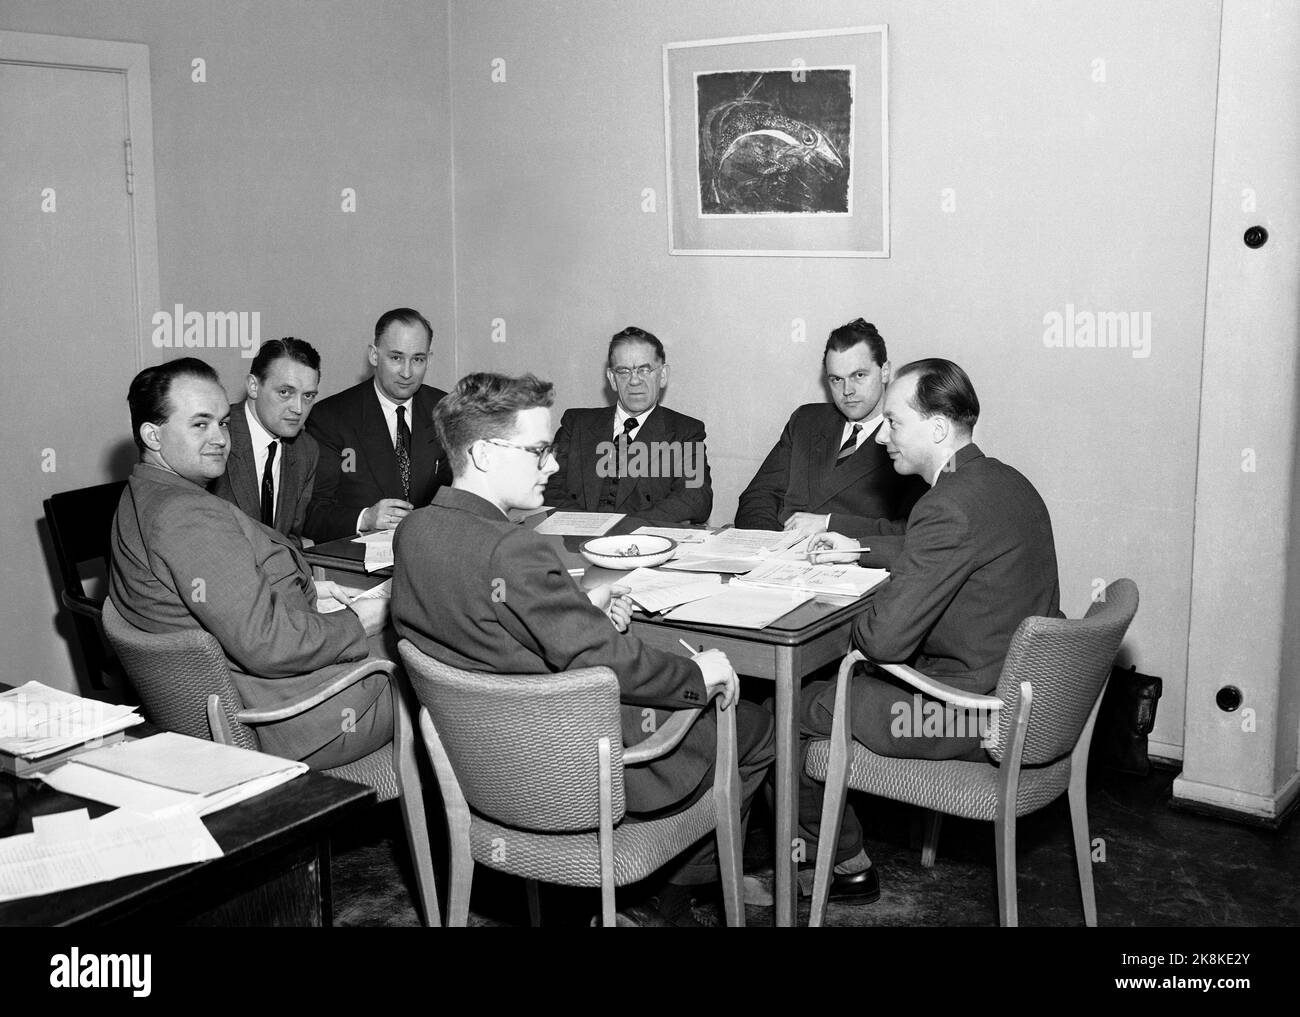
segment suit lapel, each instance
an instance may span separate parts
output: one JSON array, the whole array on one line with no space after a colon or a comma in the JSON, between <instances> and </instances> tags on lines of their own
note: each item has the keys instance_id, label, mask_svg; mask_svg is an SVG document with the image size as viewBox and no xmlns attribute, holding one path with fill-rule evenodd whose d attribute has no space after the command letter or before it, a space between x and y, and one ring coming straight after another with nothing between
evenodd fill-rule
<instances>
[{"instance_id":1,"label":"suit lapel","mask_svg":"<svg viewBox=\"0 0 1300 1017\"><path fill-rule=\"evenodd\" d=\"M643 421L634 440L629 445L629 461L632 461L632 447L639 445L647 446L652 442L664 442L668 437L665 422L665 414L661 407L656 406ZM620 476L614 506L620 510L624 503L634 493L641 478ZM641 461L642 467L650 464L648 446L643 454L648 457ZM612 434L613 418L611 413L610 430Z\"/></svg>"},{"instance_id":2,"label":"suit lapel","mask_svg":"<svg viewBox=\"0 0 1300 1017\"><path fill-rule=\"evenodd\" d=\"M835 445L830 472L823 490L823 501L829 499L839 492L851 486L860 484L872 473L887 466L893 468L884 449L874 439L879 430L879 426L869 434L860 433L858 447L845 463L838 467L834 467L834 455L838 453L838 441Z\"/></svg>"},{"instance_id":3,"label":"suit lapel","mask_svg":"<svg viewBox=\"0 0 1300 1017\"><path fill-rule=\"evenodd\" d=\"M431 494L433 477L437 469L440 450L432 420L433 406L425 388L421 387L416 393L412 401L411 442L411 483L412 501L422 508L420 492Z\"/></svg>"},{"instance_id":4,"label":"suit lapel","mask_svg":"<svg viewBox=\"0 0 1300 1017\"><path fill-rule=\"evenodd\" d=\"M833 493L842 487L837 476L836 460L841 442L844 420L833 406L827 406L828 412L823 415L810 446L810 471L814 481L814 487L811 493L810 505L819 505L827 500Z\"/></svg>"},{"instance_id":5,"label":"suit lapel","mask_svg":"<svg viewBox=\"0 0 1300 1017\"><path fill-rule=\"evenodd\" d=\"M280 482L275 515L275 529L282 533L289 533L295 518L297 495L301 488L300 478L301 458L297 438L293 441L280 441L281 460L280 471Z\"/></svg>"},{"instance_id":6,"label":"suit lapel","mask_svg":"<svg viewBox=\"0 0 1300 1017\"><path fill-rule=\"evenodd\" d=\"M369 391L362 392L362 419L359 433L361 448L357 450L364 466L369 471L385 497L398 497L402 487L395 449L390 439L386 420L379 403L379 397L371 384Z\"/></svg>"},{"instance_id":7,"label":"suit lapel","mask_svg":"<svg viewBox=\"0 0 1300 1017\"><path fill-rule=\"evenodd\" d=\"M599 506L601 497L601 489L606 479L598 474L597 467L600 461L600 453L599 446L601 442L612 442L615 411L613 406L594 411L589 417L591 426L580 430L580 446L576 462L581 466L584 489L584 504L591 507Z\"/></svg>"},{"instance_id":8,"label":"suit lapel","mask_svg":"<svg viewBox=\"0 0 1300 1017\"><path fill-rule=\"evenodd\" d=\"M245 404L242 400L231 409L229 429L231 449L227 469L229 482L239 508L254 519L260 519L260 479L256 475L255 459L245 412Z\"/></svg>"}]
</instances>

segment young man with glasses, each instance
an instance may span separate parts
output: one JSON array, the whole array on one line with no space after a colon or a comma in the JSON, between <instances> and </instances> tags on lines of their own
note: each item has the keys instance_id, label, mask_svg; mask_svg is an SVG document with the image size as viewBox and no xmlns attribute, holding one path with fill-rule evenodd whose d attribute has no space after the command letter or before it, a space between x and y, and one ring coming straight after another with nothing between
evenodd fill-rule
<instances>
[{"instance_id":1,"label":"young man with glasses","mask_svg":"<svg viewBox=\"0 0 1300 1017\"><path fill-rule=\"evenodd\" d=\"M716 694L736 709L744 810L774 759L771 716L754 704L737 701L737 678L725 655L714 649L689 657L648 647L626 632L631 609L609 584L586 593L577 586L547 538L508 520L507 512L540 508L547 480L557 469L550 445L552 385L529 375L518 378L482 373L466 376L435 410L435 426L452 464L454 483L437 491L431 506L413 511L396 530L392 612L396 632L433 658L462 670L541 675L592 666L609 666L618 677L622 702L622 734L625 746L644 740L676 710L702 707ZM661 815L689 807L711 787L717 727L711 710L700 715L679 746L660 760L624 772L629 815ZM691 849L639 917L650 924L694 924L689 905L699 886L717 880L716 847L711 835Z\"/></svg>"},{"instance_id":2,"label":"young man with glasses","mask_svg":"<svg viewBox=\"0 0 1300 1017\"><path fill-rule=\"evenodd\" d=\"M712 492L705 445L706 434L703 422L658 404L669 373L662 342L652 334L632 325L611 337L607 357L606 378L617 399L614 406L565 411L554 443L559 468L546 487L546 503L559 510L622 512L648 521L667 523L707 523L712 506Z\"/></svg>"}]
</instances>

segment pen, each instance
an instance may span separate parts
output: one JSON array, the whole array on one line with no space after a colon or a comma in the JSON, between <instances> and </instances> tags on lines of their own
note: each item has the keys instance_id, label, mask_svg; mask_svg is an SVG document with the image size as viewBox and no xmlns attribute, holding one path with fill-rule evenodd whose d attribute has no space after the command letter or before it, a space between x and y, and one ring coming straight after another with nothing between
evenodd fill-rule
<instances>
[{"instance_id":1,"label":"pen","mask_svg":"<svg viewBox=\"0 0 1300 1017\"><path fill-rule=\"evenodd\" d=\"M820 554L843 553L864 553L872 550L868 547L856 546L848 546L850 547L835 548L829 547L810 550L806 553L810 556Z\"/></svg>"},{"instance_id":2,"label":"pen","mask_svg":"<svg viewBox=\"0 0 1300 1017\"><path fill-rule=\"evenodd\" d=\"M693 655L694 655L702 651L698 651L683 639L679 639L679 643L685 648Z\"/></svg>"}]
</instances>

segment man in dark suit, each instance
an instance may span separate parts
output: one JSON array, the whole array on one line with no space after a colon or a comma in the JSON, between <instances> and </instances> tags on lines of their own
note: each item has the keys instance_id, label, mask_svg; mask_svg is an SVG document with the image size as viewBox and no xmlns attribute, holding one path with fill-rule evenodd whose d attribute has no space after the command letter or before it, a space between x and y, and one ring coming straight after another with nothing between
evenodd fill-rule
<instances>
[{"instance_id":1,"label":"man in dark suit","mask_svg":"<svg viewBox=\"0 0 1300 1017\"><path fill-rule=\"evenodd\" d=\"M291 337L265 341L254 359L246 381L246 398L231 407L229 430L230 447L226 470L212 485L211 492L242 509L247 514L301 544L307 506L311 499L319 454L318 444L303 429L319 390L320 354L307 342Z\"/></svg>"},{"instance_id":2,"label":"man in dark suit","mask_svg":"<svg viewBox=\"0 0 1300 1017\"><path fill-rule=\"evenodd\" d=\"M711 480L705 446L705 426L701 421L658 404L669 370L661 341L652 334L631 325L612 337L608 350L606 377L618 400L613 407L568 410L555 437L555 455L560 467L547 486L546 503L560 510L621 512L649 521L667 523L706 523L712 506Z\"/></svg>"},{"instance_id":3,"label":"man in dark suit","mask_svg":"<svg viewBox=\"0 0 1300 1017\"><path fill-rule=\"evenodd\" d=\"M394 527L413 507L427 505L438 487L451 479L432 424L432 411L445 392L423 384L432 337L431 325L417 310L399 307L379 317L368 353L374 377L320 402L307 422L308 431L321 448L312 498L308 507L304 534L317 542Z\"/></svg>"},{"instance_id":4,"label":"man in dark suit","mask_svg":"<svg viewBox=\"0 0 1300 1017\"><path fill-rule=\"evenodd\" d=\"M896 475L874 437L880 430L884 390L891 377L885 342L873 325L859 318L830 332L822 362L834 405L808 403L794 411L779 440L739 499L735 525L746 529L783 529L801 537L829 530L842 532L900 534L912 506L925 490L915 478Z\"/></svg>"},{"instance_id":5,"label":"man in dark suit","mask_svg":"<svg viewBox=\"0 0 1300 1017\"><path fill-rule=\"evenodd\" d=\"M229 444L226 429L230 407L215 371L201 360L187 357L141 371L132 382L128 398L140 460L129 479L113 522L109 597L127 621L141 630L156 633L203 629L222 645L245 707L272 709L303 699L373 652L378 653L388 607L382 599L356 600L348 609L325 615L316 611L318 593L347 601L349 595L332 583L314 582L298 548L289 539L204 489L225 470ZM258 727L262 750L324 769L354 761L385 745L392 737L391 701L384 675L369 677L294 718Z\"/></svg>"},{"instance_id":6,"label":"man in dark suit","mask_svg":"<svg viewBox=\"0 0 1300 1017\"><path fill-rule=\"evenodd\" d=\"M590 666L608 665L618 677L623 705L622 730L625 745L642 741L675 710L702 707L716 694L736 710L744 810L774 759L771 717L752 704L736 701L736 676L725 656L715 649L688 657L651 648L625 632L631 609L608 585L583 593L546 539L528 528L508 522L506 512L540 508L547 478L556 471L551 442L552 385L529 375L519 378L475 373L462 379L434 414L440 435L454 466L454 485L439 491L430 507L414 511L396 532L393 616L397 633L434 658L461 669L542 675ZM711 787L717 728L712 711L705 711L671 754L625 773L628 813L650 815L687 808ZM713 840L708 837L673 875L658 899L658 912L670 921L689 925L691 887L717 878Z\"/></svg>"},{"instance_id":7,"label":"man in dark suit","mask_svg":"<svg viewBox=\"0 0 1300 1017\"><path fill-rule=\"evenodd\" d=\"M984 455L971 439L980 404L965 371L949 361L931 358L904 366L889 385L884 402L885 426L879 437L899 474L920 476L931 487L911 512L902 547L889 579L869 594L868 607L855 621L852 643L872 661L907 664L939 682L965 692L987 694L995 689L1014 630L1028 616L1060 617L1057 563L1049 513L1033 485L1015 469ZM940 700L917 696L917 690L869 664L853 677L852 735L877 755L922 759L986 758L981 746L982 718L955 717ZM850 808L846 810L836 855L837 867L831 893L839 899L866 901L879 896L879 881L863 849L861 826ZM835 693L834 681L807 687L802 704L802 748L830 733ZM820 823L823 785L804 776L800 799L800 831L812 853ZM856 542L830 532L813 543L834 550ZM945 718L941 725L913 723L928 712ZM854 560L856 554L842 551L831 559Z\"/></svg>"}]
</instances>

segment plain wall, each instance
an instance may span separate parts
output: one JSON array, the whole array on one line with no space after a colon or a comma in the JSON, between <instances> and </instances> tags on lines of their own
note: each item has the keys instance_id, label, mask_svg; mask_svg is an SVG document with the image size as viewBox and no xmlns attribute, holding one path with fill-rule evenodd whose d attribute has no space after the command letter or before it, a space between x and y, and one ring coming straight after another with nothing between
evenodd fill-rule
<instances>
[{"instance_id":1,"label":"plain wall","mask_svg":"<svg viewBox=\"0 0 1300 1017\"><path fill-rule=\"evenodd\" d=\"M1182 733L1220 4L854 3L707 5L683 1L636 4L566 2L451 4L459 368L536 371L559 382L557 409L607 402L601 367L605 341L631 321L663 338L673 371L665 403L707 421L715 490L714 523L731 520L736 500L796 405L825 398L819 375L822 343L829 329L860 314L880 327L896 364L923 356L948 356L968 369L985 408L975 437L985 452L1018 467L1039 489L1053 515L1065 613L1078 617L1104 582L1130 575L1143 597L1122 658L1166 679L1153 741L1156 752L1178 754ZM878 260L669 256L667 235L661 44L668 42L883 23L889 26L891 258ZM1043 317L1070 304L1080 310L1150 312L1151 356L1138 360L1126 349L1048 349ZM657 212L641 211L644 188L656 189ZM792 342L793 319L806 322L808 342ZM504 321L506 342L492 342L494 318ZM955 212L941 210L946 188L955 190ZM497 60L504 61L505 82L491 80Z\"/></svg>"},{"instance_id":2,"label":"plain wall","mask_svg":"<svg viewBox=\"0 0 1300 1017\"><path fill-rule=\"evenodd\" d=\"M0 29L144 43L150 47L161 309L260 311L262 339L292 334L311 341L324 356L322 394L336 392L366 376L365 350L377 316L394 305L422 308L437 332L430 379L446 387L452 341L450 130L446 5L415 0L385 0L383 6L346 0L280 0L270 3L193 0L117 0L110 2L6 0L0 10ZM73 652L54 628L58 605L41 576L33 586L0 590L0 610L8 631L30 631L41 648L24 650L25 674L61 687L74 688ZM64 411L75 407L78 387L97 383L72 371L51 390L26 391L0 376L0 396L38 414L49 410L52 390ZM4 541L29 539L43 497L55 490L120 478L107 468L99 477L7 481L32 484L30 518L2 521ZM241 398L249 362L233 350L196 351L218 368L233 398ZM124 389L119 417L86 422L86 440L111 448L130 438ZM357 191L356 213L340 211L345 186ZM191 81L193 59L206 61L206 83ZM154 361L195 351L150 350Z\"/></svg>"}]
</instances>

